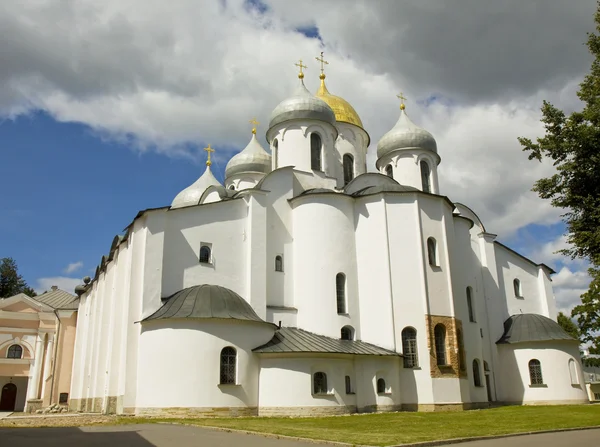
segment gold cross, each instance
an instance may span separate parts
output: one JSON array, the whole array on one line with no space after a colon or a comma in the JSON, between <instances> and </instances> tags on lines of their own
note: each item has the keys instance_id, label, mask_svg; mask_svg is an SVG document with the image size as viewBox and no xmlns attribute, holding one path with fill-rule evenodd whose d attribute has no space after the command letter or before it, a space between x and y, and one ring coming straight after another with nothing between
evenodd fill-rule
<instances>
[{"instance_id":1,"label":"gold cross","mask_svg":"<svg viewBox=\"0 0 600 447\"><path fill-rule=\"evenodd\" d=\"M401 91L397 96L401 101L400 109L403 110L405 109L405 105L404 101L407 99L403 94Z\"/></svg>"},{"instance_id":2,"label":"gold cross","mask_svg":"<svg viewBox=\"0 0 600 447\"><path fill-rule=\"evenodd\" d=\"M325 52L321 52L320 55L320 57L315 57L316 60L320 62L321 68L321 74L325 73L324 72L324 65L328 65L329 64L328 61L325 61L323 56Z\"/></svg>"},{"instance_id":3,"label":"gold cross","mask_svg":"<svg viewBox=\"0 0 600 447\"><path fill-rule=\"evenodd\" d=\"M208 156L207 157L206 166L211 166L212 162L211 161L211 152L215 152L216 151L212 148L211 147L210 143L207 148L202 149L206 151Z\"/></svg>"},{"instance_id":4,"label":"gold cross","mask_svg":"<svg viewBox=\"0 0 600 447\"><path fill-rule=\"evenodd\" d=\"M260 123L254 118L248 122L253 125L252 132L252 134L256 134L256 128Z\"/></svg>"},{"instance_id":5,"label":"gold cross","mask_svg":"<svg viewBox=\"0 0 600 447\"><path fill-rule=\"evenodd\" d=\"M303 69L307 68L307 66L302 64L302 59L300 59L298 64L297 62L295 65L296 66L298 66L300 70L298 77L301 79L303 79L304 76Z\"/></svg>"}]
</instances>

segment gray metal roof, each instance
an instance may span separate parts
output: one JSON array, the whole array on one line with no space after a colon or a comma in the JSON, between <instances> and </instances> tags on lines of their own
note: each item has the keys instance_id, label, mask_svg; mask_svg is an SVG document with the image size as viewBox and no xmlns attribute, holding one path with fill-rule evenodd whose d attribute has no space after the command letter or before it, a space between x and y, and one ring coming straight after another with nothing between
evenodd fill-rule
<instances>
[{"instance_id":1,"label":"gray metal roof","mask_svg":"<svg viewBox=\"0 0 600 447\"><path fill-rule=\"evenodd\" d=\"M573 337L563 330L559 324L550 318L537 314L518 314L510 317L504 322L504 333L501 338L496 342L499 344L511 344L515 343L559 340L576 341Z\"/></svg>"},{"instance_id":2,"label":"gray metal roof","mask_svg":"<svg viewBox=\"0 0 600 447\"><path fill-rule=\"evenodd\" d=\"M360 355L401 356L401 354L366 342L335 339L330 337L316 334L297 328L281 328L275 332L273 338L267 343L254 349L253 352L262 353L330 353Z\"/></svg>"},{"instance_id":3,"label":"gray metal roof","mask_svg":"<svg viewBox=\"0 0 600 447\"><path fill-rule=\"evenodd\" d=\"M257 315L248 302L239 295L231 290L221 286L205 284L186 288L168 297L164 305L153 314L147 317L143 321L178 318L205 319L213 318L218 319L230 319L252 321L266 323Z\"/></svg>"},{"instance_id":4,"label":"gray metal roof","mask_svg":"<svg viewBox=\"0 0 600 447\"><path fill-rule=\"evenodd\" d=\"M55 309L76 310L78 309L79 301L77 297L62 290L56 289L32 298L39 302L49 306Z\"/></svg>"},{"instance_id":5,"label":"gray metal roof","mask_svg":"<svg viewBox=\"0 0 600 447\"><path fill-rule=\"evenodd\" d=\"M395 126L380 139L377 148L377 157L380 158L396 150L410 150L419 149L431 151L437 154L437 144L433 136L426 130L415 125L408 117L405 111L401 109L400 117Z\"/></svg>"},{"instance_id":6,"label":"gray metal roof","mask_svg":"<svg viewBox=\"0 0 600 447\"><path fill-rule=\"evenodd\" d=\"M418 189L413 187L404 185L396 184L381 184L379 185L369 186L356 192L351 195L354 197L358 197L370 195L385 192L410 192L419 191Z\"/></svg>"}]
</instances>

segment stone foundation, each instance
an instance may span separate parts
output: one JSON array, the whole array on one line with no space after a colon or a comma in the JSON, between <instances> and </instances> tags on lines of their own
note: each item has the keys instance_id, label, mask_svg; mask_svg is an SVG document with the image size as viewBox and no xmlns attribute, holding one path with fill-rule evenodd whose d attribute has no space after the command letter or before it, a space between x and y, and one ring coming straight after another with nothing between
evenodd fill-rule
<instances>
[{"instance_id":1,"label":"stone foundation","mask_svg":"<svg viewBox=\"0 0 600 447\"><path fill-rule=\"evenodd\" d=\"M136 416L178 417L239 417L258 416L258 407L193 407L170 407L166 408L137 408L133 409L129 408L124 409L125 414L131 414L130 411L134 410Z\"/></svg>"},{"instance_id":2,"label":"stone foundation","mask_svg":"<svg viewBox=\"0 0 600 447\"><path fill-rule=\"evenodd\" d=\"M38 410L41 410L43 407L43 403L42 399L29 399L31 400L27 400L26 405L25 412L28 413L34 413Z\"/></svg>"},{"instance_id":3,"label":"stone foundation","mask_svg":"<svg viewBox=\"0 0 600 447\"><path fill-rule=\"evenodd\" d=\"M318 416L328 416L357 413L357 406L309 406L307 407L260 407L258 410L258 416L299 416L303 417Z\"/></svg>"},{"instance_id":4,"label":"stone foundation","mask_svg":"<svg viewBox=\"0 0 600 447\"><path fill-rule=\"evenodd\" d=\"M401 411L424 412L433 412L454 411L469 410L490 408L490 402L475 402L473 403L449 403L429 404L407 403L401 405Z\"/></svg>"},{"instance_id":5,"label":"stone foundation","mask_svg":"<svg viewBox=\"0 0 600 447\"><path fill-rule=\"evenodd\" d=\"M371 405L363 407L359 408L357 413L375 413L392 412L401 411L401 405Z\"/></svg>"}]
</instances>

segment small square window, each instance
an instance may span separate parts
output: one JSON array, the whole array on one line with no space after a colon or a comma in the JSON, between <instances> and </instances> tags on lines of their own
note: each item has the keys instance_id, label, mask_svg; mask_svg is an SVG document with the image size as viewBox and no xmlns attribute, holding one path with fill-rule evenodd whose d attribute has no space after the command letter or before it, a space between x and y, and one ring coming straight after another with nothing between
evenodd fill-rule
<instances>
[{"instance_id":1,"label":"small square window","mask_svg":"<svg viewBox=\"0 0 600 447\"><path fill-rule=\"evenodd\" d=\"M60 393L59 398L59 404L65 404L68 402L68 398L69 394L67 393Z\"/></svg>"}]
</instances>

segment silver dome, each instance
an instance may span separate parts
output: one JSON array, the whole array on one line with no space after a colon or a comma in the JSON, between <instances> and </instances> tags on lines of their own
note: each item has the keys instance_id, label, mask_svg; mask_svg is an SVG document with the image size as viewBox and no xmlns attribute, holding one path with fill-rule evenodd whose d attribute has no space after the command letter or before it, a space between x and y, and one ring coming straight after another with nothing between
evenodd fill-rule
<instances>
[{"instance_id":1,"label":"silver dome","mask_svg":"<svg viewBox=\"0 0 600 447\"><path fill-rule=\"evenodd\" d=\"M265 151L258 141L254 133L246 148L231 158L227 164L225 171L225 179L240 173L253 172L268 174L271 170L271 155Z\"/></svg>"},{"instance_id":2,"label":"silver dome","mask_svg":"<svg viewBox=\"0 0 600 447\"><path fill-rule=\"evenodd\" d=\"M336 120L334 112L327 103L311 94L306 88L301 79L300 84L292 96L281 102L273 111L270 118L269 129L281 123L292 120L301 119L307 119L323 121L335 126Z\"/></svg>"},{"instance_id":3,"label":"silver dome","mask_svg":"<svg viewBox=\"0 0 600 447\"><path fill-rule=\"evenodd\" d=\"M415 125L408 117L405 111L402 110L399 119L394 127L381 138L377 146L377 156L380 158L393 151L398 150L420 149L432 151L437 153L437 144L431 133Z\"/></svg>"},{"instance_id":4,"label":"silver dome","mask_svg":"<svg viewBox=\"0 0 600 447\"><path fill-rule=\"evenodd\" d=\"M183 190L176 196L171 205L171 208L178 208L200 204L198 203L202 195L209 186L222 186L220 182L216 179L212 173L209 165L207 165L205 172L194 183Z\"/></svg>"}]
</instances>

